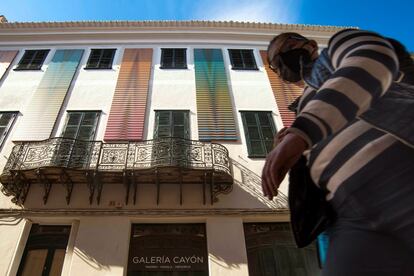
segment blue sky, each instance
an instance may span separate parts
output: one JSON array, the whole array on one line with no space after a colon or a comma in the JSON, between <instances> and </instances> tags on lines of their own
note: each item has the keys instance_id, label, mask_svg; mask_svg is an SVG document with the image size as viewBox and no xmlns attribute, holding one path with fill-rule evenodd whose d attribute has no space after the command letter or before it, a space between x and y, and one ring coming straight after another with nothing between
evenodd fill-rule
<instances>
[{"instance_id":1,"label":"blue sky","mask_svg":"<svg viewBox=\"0 0 414 276\"><path fill-rule=\"evenodd\" d=\"M0 0L0 14L4 14L10 21L66 21L89 20L229 20L262 22L348 26L353 26L376 31L384 35L396 38L405 44L410 51L414 53L414 0L333 0L329 1L317 0L214 0L64 0Z\"/></svg>"}]
</instances>

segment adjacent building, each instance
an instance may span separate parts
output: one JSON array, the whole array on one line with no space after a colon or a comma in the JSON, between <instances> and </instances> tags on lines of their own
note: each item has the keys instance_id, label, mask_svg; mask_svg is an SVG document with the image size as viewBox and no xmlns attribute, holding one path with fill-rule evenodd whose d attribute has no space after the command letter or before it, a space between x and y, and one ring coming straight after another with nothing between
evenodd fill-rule
<instances>
[{"instance_id":1,"label":"adjacent building","mask_svg":"<svg viewBox=\"0 0 414 276\"><path fill-rule=\"evenodd\" d=\"M273 36L282 32L294 31L316 39L322 48L339 27L229 22L189 21L32 22L8 22L2 19L0 25L0 144L1 148L0 241L0 275L212 275L242 276L269 275L318 275L319 270L316 246L300 250L295 247L289 227L289 212L287 206L287 179L283 184L278 197L271 202L262 195L260 174L267 153L271 150L274 133L293 122L294 116L286 107L301 94L301 88L281 81L269 68L266 56L267 45Z\"/></svg>"}]
</instances>

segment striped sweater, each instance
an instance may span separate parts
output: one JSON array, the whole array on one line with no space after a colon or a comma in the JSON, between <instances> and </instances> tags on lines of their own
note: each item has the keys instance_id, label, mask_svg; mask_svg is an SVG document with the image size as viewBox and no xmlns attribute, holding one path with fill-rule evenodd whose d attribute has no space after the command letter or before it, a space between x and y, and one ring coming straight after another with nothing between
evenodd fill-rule
<instances>
[{"instance_id":1,"label":"striped sweater","mask_svg":"<svg viewBox=\"0 0 414 276\"><path fill-rule=\"evenodd\" d=\"M317 90L311 87L306 87L298 107L298 115L289 131L299 134L308 144L310 150L307 154L312 178L317 185L328 192L327 199L337 198L340 202L350 193L357 189L366 181L375 181L376 177L391 177L396 170L404 169L401 165L401 154L411 150L404 146L395 137L376 129L367 123L358 119L359 115L366 111L372 103L386 92L398 74L398 59L393 48L386 39L375 33L358 30L345 30L333 36L328 45L328 52L334 71L328 80Z\"/></svg>"}]
</instances>

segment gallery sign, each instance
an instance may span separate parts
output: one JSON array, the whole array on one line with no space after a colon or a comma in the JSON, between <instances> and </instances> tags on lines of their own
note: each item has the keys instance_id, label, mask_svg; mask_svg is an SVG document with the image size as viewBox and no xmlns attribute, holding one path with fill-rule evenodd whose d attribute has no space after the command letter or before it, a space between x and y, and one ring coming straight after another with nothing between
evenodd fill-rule
<instances>
[{"instance_id":1,"label":"gallery sign","mask_svg":"<svg viewBox=\"0 0 414 276\"><path fill-rule=\"evenodd\" d=\"M143 224L139 225L133 225L130 247L128 266L128 271L208 271L208 261L206 244L205 229L203 224Z\"/></svg>"},{"instance_id":2,"label":"gallery sign","mask_svg":"<svg viewBox=\"0 0 414 276\"><path fill-rule=\"evenodd\" d=\"M142 271L161 270L165 270L178 271L182 270L189 271L200 271L205 269L206 264L207 260L205 256L195 255L175 255L172 254L168 255L149 255L145 256L141 255L135 256L131 256L130 263L130 267L134 270Z\"/></svg>"}]
</instances>

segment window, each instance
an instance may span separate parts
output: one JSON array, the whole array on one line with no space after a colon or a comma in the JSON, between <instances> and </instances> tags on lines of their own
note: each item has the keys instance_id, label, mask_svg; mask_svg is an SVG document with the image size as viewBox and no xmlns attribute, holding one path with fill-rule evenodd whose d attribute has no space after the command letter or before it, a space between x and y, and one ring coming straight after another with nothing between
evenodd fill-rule
<instances>
[{"instance_id":1,"label":"window","mask_svg":"<svg viewBox=\"0 0 414 276\"><path fill-rule=\"evenodd\" d=\"M232 66L232 69L237 70L258 70L255 60L253 52L253 50L243 49L229 49L229 53Z\"/></svg>"},{"instance_id":2,"label":"window","mask_svg":"<svg viewBox=\"0 0 414 276\"><path fill-rule=\"evenodd\" d=\"M62 141L58 148L54 157L55 158L53 162L58 166L66 166L74 168L87 168L91 157L94 142L90 142L94 139L100 113L95 111L89 111L87 112L68 112L67 120L65 128L61 136L65 138L70 138L76 140L70 140L66 139Z\"/></svg>"},{"instance_id":3,"label":"window","mask_svg":"<svg viewBox=\"0 0 414 276\"><path fill-rule=\"evenodd\" d=\"M190 139L189 120L188 111L156 111L155 128L154 138L167 137L177 137L181 138Z\"/></svg>"},{"instance_id":4,"label":"window","mask_svg":"<svg viewBox=\"0 0 414 276\"><path fill-rule=\"evenodd\" d=\"M57 276L61 275L65 254L70 232L70 226L49 226L33 224L29 236L22 258L17 275L20 276Z\"/></svg>"},{"instance_id":5,"label":"window","mask_svg":"<svg viewBox=\"0 0 414 276\"><path fill-rule=\"evenodd\" d=\"M92 49L86 66L85 69L111 69L112 67L113 60L116 49Z\"/></svg>"},{"instance_id":6,"label":"window","mask_svg":"<svg viewBox=\"0 0 414 276\"><path fill-rule=\"evenodd\" d=\"M68 112L67 122L64 130L61 136L66 138L70 138L80 140L93 140L94 138L100 113L101 112L97 112L94 111L90 112Z\"/></svg>"},{"instance_id":7,"label":"window","mask_svg":"<svg viewBox=\"0 0 414 276\"><path fill-rule=\"evenodd\" d=\"M50 50L26 50L16 69L14 70L40 70L47 55L49 51Z\"/></svg>"},{"instance_id":8,"label":"window","mask_svg":"<svg viewBox=\"0 0 414 276\"><path fill-rule=\"evenodd\" d=\"M12 126L17 114L16 112L0 112L0 148L1 148L10 130L11 126Z\"/></svg>"},{"instance_id":9,"label":"window","mask_svg":"<svg viewBox=\"0 0 414 276\"><path fill-rule=\"evenodd\" d=\"M162 50L161 57L161 69L187 69L186 53L186 49L176 48L172 48L166 49L164 48L160 50Z\"/></svg>"},{"instance_id":10,"label":"window","mask_svg":"<svg viewBox=\"0 0 414 276\"><path fill-rule=\"evenodd\" d=\"M245 223L244 227L249 273L250 276L260 276L264 275L279 276L292 275L290 276L302 275L315 276L320 274L320 270L318 264L318 257L316 248L314 244L308 246L300 249L296 247L290 227L288 223Z\"/></svg>"},{"instance_id":11,"label":"window","mask_svg":"<svg viewBox=\"0 0 414 276\"><path fill-rule=\"evenodd\" d=\"M273 143L273 138L276 131L273 121L272 117L271 112L261 112L250 111L246 112L241 112L242 118L248 150L249 157L264 157L271 151Z\"/></svg>"}]
</instances>

